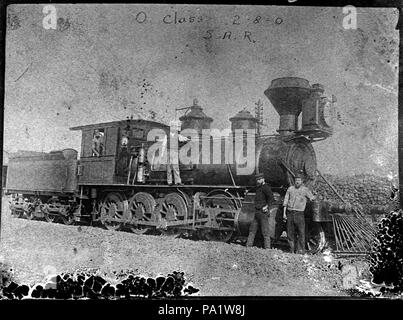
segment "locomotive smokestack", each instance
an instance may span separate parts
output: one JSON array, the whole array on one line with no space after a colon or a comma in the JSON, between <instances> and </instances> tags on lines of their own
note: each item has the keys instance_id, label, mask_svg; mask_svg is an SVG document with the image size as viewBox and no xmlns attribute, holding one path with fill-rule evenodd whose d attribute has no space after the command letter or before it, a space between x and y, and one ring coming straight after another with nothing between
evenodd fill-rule
<instances>
[{"instance_id":1,"label":"locomotive smokestack","mask_svg":"<svg viewBox=\"0 0 403 320\"><path fill-rule=\"evenodd\" d=\"M285 77L272 80L270 87L264 92L280 116L280 123L278 131L281 135L289 135L294 134L294 132L298 130L298 117L301 112L303 99L304 100L309 97L311 91L311 87L308 80L302 78L292 77Z\"/></svg>"}]
</instances>

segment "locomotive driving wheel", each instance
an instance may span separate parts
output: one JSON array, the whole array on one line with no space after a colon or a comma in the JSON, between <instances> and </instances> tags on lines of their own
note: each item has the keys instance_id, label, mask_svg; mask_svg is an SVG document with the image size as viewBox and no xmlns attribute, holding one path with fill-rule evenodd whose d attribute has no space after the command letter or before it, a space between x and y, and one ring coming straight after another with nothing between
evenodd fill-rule
<instances>
[{"instance_id":1,"label":"locomotive driving wheel","mask_svg":"<svg viewBox=\"0 0 403 320\"><path fill-rule=\"evenodd\" d=\"M107 229L112 230L119 230L122 226L122 222L113 219L122 219L127 216L128 208L128 202L123 194L121 194L118 192L109 192L104 198L102 202L100 207L101 215L101 220L103 224Z\"/></svg>"},{"instance_id":2,"label":"locomotive driving wheel","mask_svg":"<svg viewBox=\"0 0 403 320\"><path fill-rule=\"evenodd\" d=\"M132 196L129 200L129 208L132 218L132 222L139 222L143 221L152 222L156 221L156 217L154 215L154 209L156 205L156 201L151 194L144 192L138 192ZM133 233L139 234L143 234L151 230L151 227L148 226L132 225L131 224L130 229Z\"/></svg>"},{"instance_id":3,"label":"locomotive driving wheel","mask_svg":"<svg viewBox=\"0 0 403 320\"><path fill-rule=\"evenodd\" d=\"M169 222L185 219L187 212L188 208L185 200L181 194L174 192L167 194L163 199L159 199L156 210L156 215L157 229L158 233L167 236L176 236L180 233L178 228L166 225Z\"/></svg>"},{"instance_id":4,"label":"locomotive driving wheel","mask_svg":"<svg viewBox=\"0 0 403 320\"><path fill-rule=\"evenodd\" d=\"M187 206L185 201L179 193L173 192L166 195L162 204L162 207L160 211L161 217L162 219L166 219L168 221L182 220L185 218L187 211Z\"/></svg>"},{"instance_id":5,"label":"locomotive driving wheel","mask_svg":"<svg viewBox=\"0 0 403 320\"><path fill-rule=\"evenodd\" d=\"M217 227L217 229L208 229L201 232L204 239L210 241L229 242L233 236L234 230L233 231L234 224L235 212L237 208L237 204L236 203L230 194L226 194L219 192L213 191L208 194L209 199L206 199L206 206L210 208L220 208L226 210L217 214L214 219L214 227ZM227 210L232 211L234 212L228 212ZM218 228L224 228L221 230Z\"/></svg>"}]
</instances>

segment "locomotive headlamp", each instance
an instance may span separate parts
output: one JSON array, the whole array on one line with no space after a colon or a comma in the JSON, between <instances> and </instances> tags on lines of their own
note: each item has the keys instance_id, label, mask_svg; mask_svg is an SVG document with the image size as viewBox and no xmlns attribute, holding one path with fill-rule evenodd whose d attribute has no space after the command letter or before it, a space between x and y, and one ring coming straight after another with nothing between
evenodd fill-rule
<instances>
[{"instance_id":1,"label":"locomotive headlamp","mask_svg":"<svg viewBox=\"0 0 403 320\"><path fill-rule=\"evenodd\" d=\"M311 93L309 97L303 101L302 106L302 127L300 131L302 133L307 134L313 138L326 138L331 135L333 130L331 125L334 117L333 112L333 104L336 100L335 96L333 96L331 101L324 93L324 86L321 84L313 84Z\"/></svg>"}]
</instances>

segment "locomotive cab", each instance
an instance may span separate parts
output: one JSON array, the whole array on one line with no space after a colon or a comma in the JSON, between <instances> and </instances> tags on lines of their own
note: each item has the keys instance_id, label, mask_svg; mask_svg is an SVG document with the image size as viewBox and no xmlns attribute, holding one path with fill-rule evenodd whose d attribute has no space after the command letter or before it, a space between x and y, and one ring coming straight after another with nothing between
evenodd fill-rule
<instances>
[{"instance_id":1,"label":"locomotive cab","mask_svg":"<svg viewBox=\"0 0 403 320\"><path fill-rule=\"evenodd\" d=\"M139 182L138 178L134 180L136 173L135 160L139 160L140 154L144 155L149 146L155 141L147 141L147 136L150 130L155 129L161 129L166 132L170 129L163 124L151 121L141 120L126 120L75 127L70 130L81 130L82 134L81 155L80 159L79 180L79 185L104 184L120 184L125 183L129 180L131 182ZM159 170L151 165L151 169ZM143 162L147 161L144 158Z\"/></svg>"}]
</instances>

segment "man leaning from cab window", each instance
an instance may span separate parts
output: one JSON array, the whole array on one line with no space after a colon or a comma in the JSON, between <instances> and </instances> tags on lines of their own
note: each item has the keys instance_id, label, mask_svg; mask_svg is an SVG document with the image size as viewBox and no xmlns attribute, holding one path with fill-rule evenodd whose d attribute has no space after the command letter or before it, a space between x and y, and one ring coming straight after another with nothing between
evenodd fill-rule
<instances>
[{"instance_id":1,"label":"man leaning from cab window","mask_svg":"<svg viewBox=\"0 0 403 320\"><path fill-rule=\"evenodd\" d=\"M93 140L92 141L92 156L100 157L103 153L103 133L96 129L94 132Z\"/></svg>"}]
</instances>

